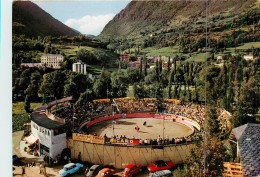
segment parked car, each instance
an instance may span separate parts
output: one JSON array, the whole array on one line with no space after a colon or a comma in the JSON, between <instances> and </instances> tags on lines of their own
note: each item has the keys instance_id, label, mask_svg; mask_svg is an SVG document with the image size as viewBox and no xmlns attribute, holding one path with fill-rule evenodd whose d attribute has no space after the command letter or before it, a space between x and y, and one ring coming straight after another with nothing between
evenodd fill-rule
<instances>
[{"instance_id":1,"label":"parked car","mask_svg":"<svg viewBox=\"0 0 260 177\"><path fill-rule=\"evenodd\" d=\"M173 177L173 175L171 171L169 170L160 170L162 171L157 171L153 173L150 177Z\"/></svg>"},{"instance_id":2,"label":"parked car","mask_svg":"<svg viewBox=\"0 0 260 177\"><path fill-rule=\"evenodd\" d=\"M139 165L130 164L126 166L122 174L123 177L129 177L135 175L140 171L141 171L141 166Z\"/></svg>"},{"instance_id":3,"label":"parked car","mask_svg":"<svg viewBox=\"0 0 260 177\"><path fill-rule=\"evenodd\" d=\"M150 172L153 172L163 170L170 169L174 167L175 165L171 162L169 161L165 162L162 160L157 160L159 161L155 161L153 164L149 164L147 167Z\"/></svg>"},{"instance_id":4,"label":"parked car","mask_svg":"<svg viewBox=\"0 0 260 177\"><path fill-rule=\"evenodd\" d=\"M70 163L65 165L64 164L64 168L58 172L60 176L68 176L77 172L79 172L83 170L83 165L79 163Z\"/></svg>"},{"instance_id":5,"label":"parked car","mask_svg":"<svg viewBox=\"0 0 260 177\"><path fill-rule=\"evenodd\" d=\"M19 162L18 161L19 159L15 153L12 153L12 155L13 163Z\"/></svg>"},{"instance_id":6,"label":"parked car","mask_svg":"<svg viewBox=\"0 0 260 177\"><path fill-rule=\"evenodd\" d=\"M109 177L113 175L114 173L115 175L115 170L109 168L105 168L101 170L100 170L97 176L95 177Z\"/></svg>"},{"instance_id":7,"label":"parked car","mask_svg":"<svg viewBox=\"0 0 260 177\"><path fill-rule=\"evenodd\" d=\"M97 175L100 170L104 168L104 166L102 165L95 165L91 166L91 167L88 171L86 175L86 177L93 177Z\"/></svg>"}]
</instances>

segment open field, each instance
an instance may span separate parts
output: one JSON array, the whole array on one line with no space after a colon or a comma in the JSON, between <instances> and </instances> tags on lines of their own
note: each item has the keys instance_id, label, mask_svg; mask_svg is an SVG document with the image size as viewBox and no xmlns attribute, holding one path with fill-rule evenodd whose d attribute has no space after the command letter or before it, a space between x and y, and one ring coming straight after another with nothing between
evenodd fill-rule
<instances>
[{"instance_id":1,"label":"open field","mask_svg":"<svg viewBox=\"0 0 260 177\"><path fill-rule=\"evenodd\" d=\"M158 49L154 47L150 47L146 48L141 51L142 53L146 53L146 56L160 56L158 55L165 56L175 56L179 51L179 47L177 46L173 46L175 47L166 47Z\"/></svg>"},{"instance_id":2,"label":"open field","mask_svg":"<svg viewBox=\"0 0 260 177\"><path fill-rule=\"evenodd\" d=\"M24 109L25 103L23 102L13 102L12 105L12 114L25 114L26 112ZM43 104L41 103L31 103L30 106L32 110L33 108L33 110L41 106Z\"/></svg>"},{"instance_id":3,"label":"open field","mask_svg":"<svg viewBox=\"0 0 260 177\"><path fill-rule=\"evenodd\" d=\"M165 128L164 133L165 138L167 136L166 135L170 138L182 137L187 136L193 133L191 129L188 127L182 124L176 122L172 122L168 120L164 120L153 118L128 118L124 119L118 119L116 120L116 124L114 124L114 133L113 131L113 127L112 120L105 121L94 125L90 127L90 133L92 134L97 133L98 136L103 136L106 134L107 137L112 137L113 135L124 136L124 135L129 138L136 137L134 138L143 139L147 138L151 139L155 139L159 136L157 135L163 136L163 127ZM139 126L140 128L139 132L137 132L134 128L135 126ZM147 126L143 126L143 122L147 121Z\"/></svg>"}]
</instances>

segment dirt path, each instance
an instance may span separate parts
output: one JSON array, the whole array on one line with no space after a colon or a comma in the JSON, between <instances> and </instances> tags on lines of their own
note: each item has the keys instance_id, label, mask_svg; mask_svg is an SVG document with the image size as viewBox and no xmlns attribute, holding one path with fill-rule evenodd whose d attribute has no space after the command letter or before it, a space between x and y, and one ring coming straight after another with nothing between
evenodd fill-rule
<instances>
[{"instance_id":1,"label":"dirt path","mask_svg":"<svg viewBox=\"0 0 260 177\"><path fill-rule=\"evenodd\" d=\"M12 134L12 151L16 154L17 154L18 157L21 157L20 150L20 141L23 135L23 131L18 131L13 133Z\"/></svg>"}]
</instances>

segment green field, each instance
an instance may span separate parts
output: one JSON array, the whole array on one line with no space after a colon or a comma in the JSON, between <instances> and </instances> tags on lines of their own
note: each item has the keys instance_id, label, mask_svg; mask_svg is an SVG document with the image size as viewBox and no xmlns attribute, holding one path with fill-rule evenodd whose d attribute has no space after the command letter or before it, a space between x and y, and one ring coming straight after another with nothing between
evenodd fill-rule
<instances>
[{"instance_id":1,"label":"green field","mask_svg":"<svg viewBox=\"0 0 260 177\"><path fill-rule=\"evenodd\" d=\"M254 48L260 48L260 42L249 42L247 43L246 43L243 45L237 47L237 49L251 49L253 45ZM236 49L234 48L229 48L232 49Z\"/></svg>"},{"instance_id":2,"label":"green field","mask_svg":"<svg viewBox=\"0 0 260 177\"><path fill-rule=\"evenodd\" d=\"M12 105L12 130L13 132L23 130L24 128L24 126L23 126L25 122L29 122L30 121L29 117L29 113L26 113L25 109L24 111L24 107L25 103L23 102L13 102ZM31 103L31 109L35 109L42 105L41 103Z\"/></svg>"},{"instance_id":3,"label":"green field","mask_svg":"<svg viewBox=\"0 0 260 177\"><path fill-rule=\"evenodd\" d=\"M175 47L170 47L158 48L160 49L153 47L149 47L142 50L141 49L141 53L146 53L146 56L161 56L159 55L164 56L176 56L174 55L178 54L179 50L179 47L177 46L173 46Z\"/></svg>"},{"instance_id":4,"label":"green field","mask_svg":"<svg viewBox=\"0 0 260 177\"><path fill-rule=\"evenodd\" d=\"M79 46L81 47L75 46L69 46L63 47L58 45L54 46L60 49L59 50L67 56L75 56L78 50L83 49L85 49L91 52L91 51L95 50L94 48L86 46Z\"/></svg>"},{"instance_id":5,"label":"green field","mask_svg":"<svg viewBox=\"0 0 260 177\"><path fill-rule=\"evenodd\" d=\"M134 91L133 86L129 85L129 87L127 93L127 97L134 97Z\"/></svg>"},{"instance_id":6,"label":"green field","mask_svg":"<svg viewBox=\"0 0 260 177\"><path fill-rule=\"evenodd\" d=\"M25 103L23 102L13 102L12 105L12 114L25 114L26 112L24 109L24 107ZM31 103L30 105L33 110L41 106L43 104L41 103Z\"/></svg>"}]
</instances>

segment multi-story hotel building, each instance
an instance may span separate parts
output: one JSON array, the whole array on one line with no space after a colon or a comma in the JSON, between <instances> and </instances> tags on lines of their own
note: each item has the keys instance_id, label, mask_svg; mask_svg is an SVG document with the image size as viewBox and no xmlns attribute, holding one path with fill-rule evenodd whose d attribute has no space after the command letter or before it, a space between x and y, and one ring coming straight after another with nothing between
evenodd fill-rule
<instances>
[{"instance_id":1,"label":"multi-story hotel building","mask_svg":"<svg viewBox=\"0 0 260 177\"><path fill-rule=\"evenodd\" d=\"M60 54L45 54L41 56L41 61L42 65L45 65L47 67L54 67L52 68L57 69L61 68L61 64L62 64L64 60L64 56Z\"/></svg>"}]
</instances>

